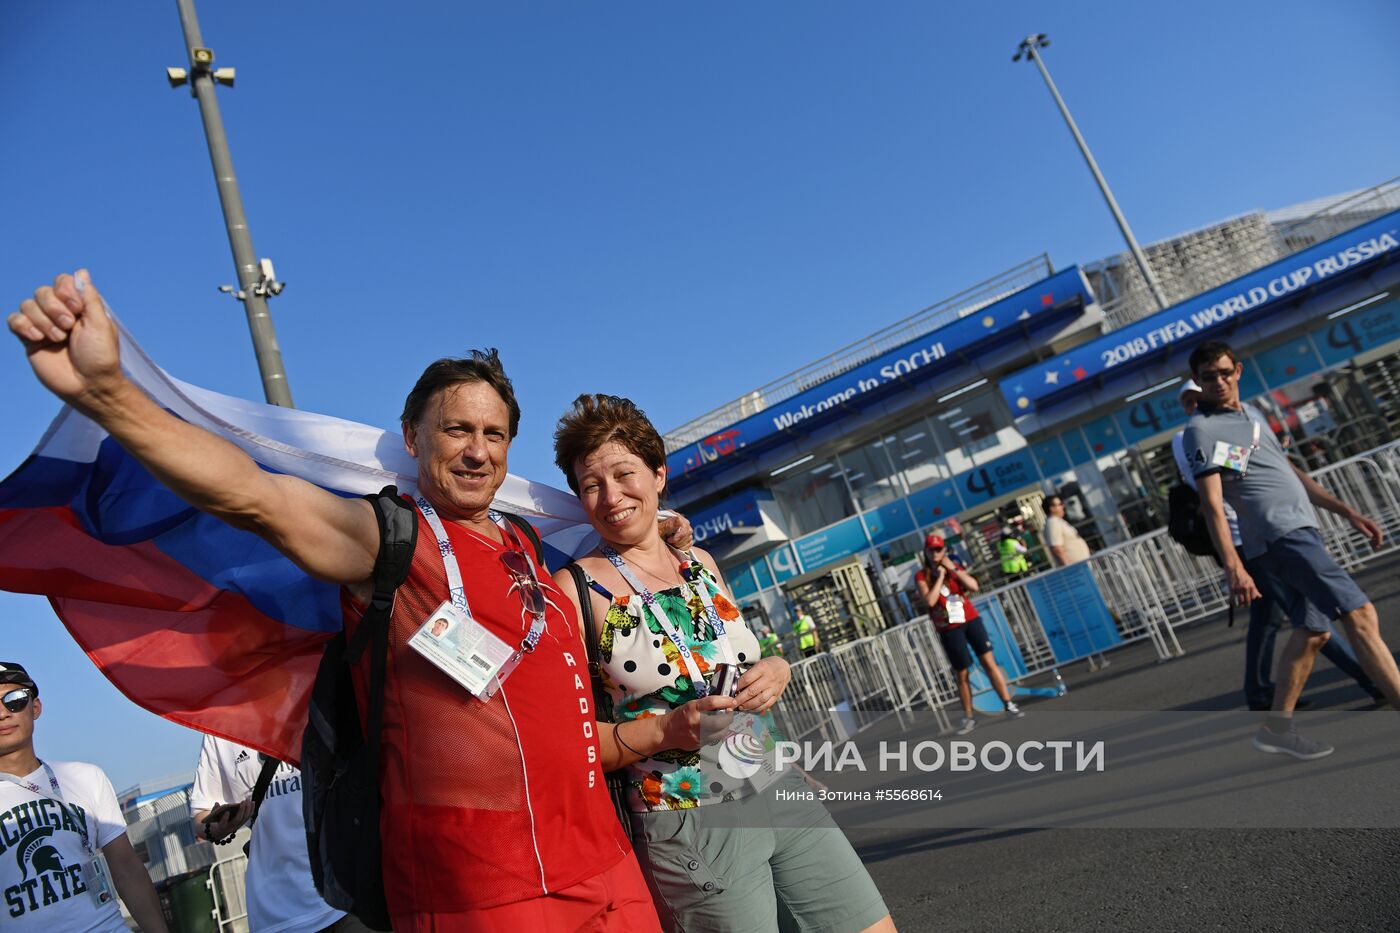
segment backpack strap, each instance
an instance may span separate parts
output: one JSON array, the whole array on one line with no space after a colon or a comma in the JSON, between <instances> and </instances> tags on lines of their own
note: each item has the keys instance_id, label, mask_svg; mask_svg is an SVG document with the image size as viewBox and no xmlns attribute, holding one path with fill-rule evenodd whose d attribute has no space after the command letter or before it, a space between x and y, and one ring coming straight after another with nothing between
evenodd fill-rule
<instances>
[{"instance_id":1,"label":"backpack strap","mask_svg":"<svg viewBox=\"0 0 1400 933\"><path fill-rule=\"evenodd\" d=\"M253 820L255 821L261 806L266 796L273 778L282 761L269 756L264 756L261 769L255 783L251 799L254 807Z\"/></svg>"},{"instance_id":2,"label":"backpack strap","mask_svg":"<svg viewBox=\"0 0 1400 933\"><path fill-rule=\"evenodd\" d=\"M524 518L509 512L499 512L503 517L523 533L531 543L536 562L540 567L544 567L544 557L542 541L536 529Z\"/></svg>"},{"instance_id":3,"label":"backpack strap","mask_svg":"<svg viewBox=\"0 0 1400 933\"><path fill-rule=\"evenodd\" d=\"M345 661L351 665L357 663L372 633L373 626L365 623L382 615L386 628L396 590L407 577L416 543L418 529L416 508L399 496L396 486L389 485L376 494L364 496L373 504L380 535L380 544L371 578L373 594L355 634L346 646Z\"/></svg>"},{"instance_id":4,"label":"backpack strap","mask_svg":"<svg viewBox=\"0 0 1400 933\"><path fill-rule=\"evenodd\" d=\"M380 544L372 575L373 595L343 656L346 664L353 666L372 639L373 647L370 656L370 673L368 687L367 740L371 762L379 762L389 626L396 590L407 579L416 545L418 530L417 509L399 496L396 486L389 485L376 494L365 496L373 504L380 533Z\"/></svg>"}]
</instances>

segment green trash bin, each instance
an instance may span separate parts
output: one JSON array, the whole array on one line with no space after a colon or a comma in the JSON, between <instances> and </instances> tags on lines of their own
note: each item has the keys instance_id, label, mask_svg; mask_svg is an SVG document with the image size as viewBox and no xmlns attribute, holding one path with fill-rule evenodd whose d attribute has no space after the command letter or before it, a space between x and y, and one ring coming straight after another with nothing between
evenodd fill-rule
<instances>
[{"instance_id":1,"label":"green trash bin","mask_svg":"<svg viewBox=\"0 0 1400 933\"><path fill-rule=\"evenodd\" d=\"M169 899L178 933L219 933L213 914L214 908L213 895L207 885L209 874L206 870L191 875L171 885L168 890Z\"/></svg>"}]
</instances>

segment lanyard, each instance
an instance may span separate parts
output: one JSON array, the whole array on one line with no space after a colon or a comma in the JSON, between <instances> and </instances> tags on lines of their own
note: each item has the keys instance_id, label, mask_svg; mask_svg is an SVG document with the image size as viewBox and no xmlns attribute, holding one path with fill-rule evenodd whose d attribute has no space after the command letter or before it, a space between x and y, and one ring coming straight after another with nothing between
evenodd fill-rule
<instances>
[{"instance_id":1,"label":"lanyard","mask_svg":"<svg viewBox=\"0 0 1400 933\"><path fill-rule=\"evenodd\" d=\"M707 622L715 633L726 662L732 664L738 664L728 638L725 624L719 616L703 574L703 564L687 555L687 560L682 562L680 568L683 574L689 581L694 592L698 595L706 614Z\"/></svg>"},{"instance_id":2,"label":"lanyard","mask_svg":"<svg viewBox=\"0 0 1400 933\"><path fill-rule=\"evenodd\" d=\"M42 766L46 773L52 790L52 794L46 794L40 786L32 782L7 773L0 773L0 779L20 786L40 796L54 800L66 809L70 808L63 797L56 774L48 763L41 761ZM84 819L75 814L71 818L81 838L84 849L91 854L95 854Z\"/></svg>"},{"instance_id":3,"label":"lanyard","mask_svg":"<svg viewBox=\"0 0 1400 933\"><path fill-rule=\"evenodd\" d=\"M455 552L440 518L433 507L420 495L416 499L416 503L427 521L436 538L448 582L450 599L454 608L467 617L472 617ZM542 634L545 623L543 612L533 613L531 626L511 660L516 662L524 654L534 651ZM525 550L512 526L496 510L490 509L487 516L500 528L509 548L511 543L523 554ZM534 564L526 553L525 558L532 584L538 587L538 580L535 575Z\"/></svg>"},{"instance_id":4,"label":"lanyard","mask_svg":"<svg viewBox=\"0 0 1400 933\"><path fill-rule=\"evenodd\" d=\"M642 599L645 609L650 611L665 635L674 645L686 667L687 673L698 696L703 698L709 694L709 688L694 659L693 654L683 635L674 626L651 592L640 580L612 546L605 544L602 549L603 554L631 587ZM736 663L723 623L718 616L707 588L701 580L694 588L706 610L707 619L716 633L716 638L727 663Z\"/></svg>"}]
</instances>

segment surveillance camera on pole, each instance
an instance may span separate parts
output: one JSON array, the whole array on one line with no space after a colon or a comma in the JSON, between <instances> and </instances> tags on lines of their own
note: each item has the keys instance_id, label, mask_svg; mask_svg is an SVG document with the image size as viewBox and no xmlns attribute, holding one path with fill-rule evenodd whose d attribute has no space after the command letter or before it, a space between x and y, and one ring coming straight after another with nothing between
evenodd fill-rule
<instances>
[{"instance_id":1,"label":"surveillance camera on pole","mask_svg":"<svg viewBox=\"0 0 1400 933\"><path fill-rule=\"evenodd\" d=\"M1050 39L1043 34L1031 34L1022 40L1012 60L1018 62L1025 58L1035 63L1039 69L1110 209L1142 275L1160 310L1168 306L1167 299L1147 261L1092 154L1055 85L1038 51L1050 45Z\"/></svg>"},{"instance_id":2,"label":"surveillance camera on pole","mask_svg":"<svg viewBox=\"0 0 1400 933\"><path fill-rule=\"evenodd\" d=\"M266 399L269 403L294 408L280 351L266 300L281 293L285 285L275 279L270 260L256 258L215 93L216 84L232 88L236 77L234 68L213 68L215 52L203 44L193 0L177 0L188 56L188 68L166 68L166 77L172 89L190 84L192 96L198 101L227 231L235 262L239 286L223 285L218 290L232 295L244 304Z\"/></svg>"}]
</instances>

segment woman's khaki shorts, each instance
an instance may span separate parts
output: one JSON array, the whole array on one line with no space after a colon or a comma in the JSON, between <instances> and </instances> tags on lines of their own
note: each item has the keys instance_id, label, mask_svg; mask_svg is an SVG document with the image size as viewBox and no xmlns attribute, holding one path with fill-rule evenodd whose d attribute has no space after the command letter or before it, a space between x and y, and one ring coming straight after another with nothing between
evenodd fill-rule
<instances>
[{"instance_id":1,"label":"woman's khaki shorts","mask_svg":"<svg viewBox=\"0 0 1400 933\"><path fill-rule=\"evenodd\" d=\"M772 933L776 931L822 931L857 933L884 917L889 911L857 854L820 802L800 799L811 791L797 771L790 769L770 787L750 797L683 810L632 814L636 853L654 897L664 929L678 933ZM779 791L798 796L779 800Z\"/></svg>"}]
</instances>

